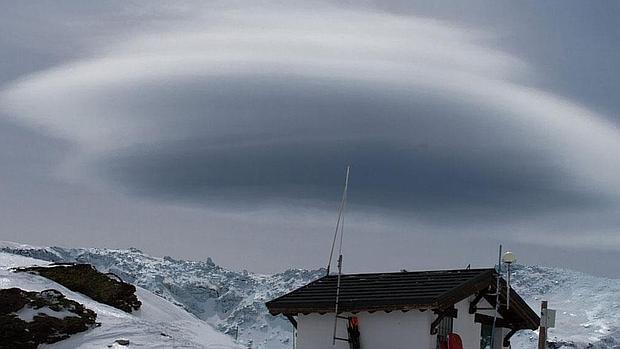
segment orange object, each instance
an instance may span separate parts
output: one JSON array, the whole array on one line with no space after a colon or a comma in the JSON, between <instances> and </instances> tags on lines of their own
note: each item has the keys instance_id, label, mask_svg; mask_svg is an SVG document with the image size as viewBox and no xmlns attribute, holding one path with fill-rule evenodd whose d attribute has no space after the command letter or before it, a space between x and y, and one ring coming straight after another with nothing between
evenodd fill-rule
<instances>
[{"instance_id":1,"label":"orange object","mask_svg":"<svg viewBox=\"0 0 620 349\"><path fill-rule=\"evenodd\" d=\"M454 333L450 333L448 336L448 345L447 349L463 349L463 346L462 341L459 335Z\"/></svg>"}]
</instances>

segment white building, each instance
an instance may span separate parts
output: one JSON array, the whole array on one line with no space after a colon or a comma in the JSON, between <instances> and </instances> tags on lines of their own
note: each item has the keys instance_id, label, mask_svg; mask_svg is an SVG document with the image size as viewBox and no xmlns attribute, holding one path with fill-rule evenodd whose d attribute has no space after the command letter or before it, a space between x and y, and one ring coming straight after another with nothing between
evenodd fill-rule
<instances>
[{"instance_id":1,"label":"white building","mask_svg":"<svg viewBox=\"0 0 620 349\"><path fill-rule=\"evenodd\" d=\"M407 272L341 275L337 333L336 346L332 345L334 325L337 275L326 276L267 303L271 315L286 315L296 329L295 349L350 348L349 339L357 337L346 329L353 316L358 323L360 349L432 349L443 348L441 342L445 341L449 333L458 334L465 349L489 348L496 298L497 275L494 269L465 269L459 270ZM495 349L509 346L511 336L521 329L536 329L541 321L538 316L513 289L510 293L510 307L506 306L506 282L500 278L500 307L496 318Z\"/></svg>"}]
</instances>

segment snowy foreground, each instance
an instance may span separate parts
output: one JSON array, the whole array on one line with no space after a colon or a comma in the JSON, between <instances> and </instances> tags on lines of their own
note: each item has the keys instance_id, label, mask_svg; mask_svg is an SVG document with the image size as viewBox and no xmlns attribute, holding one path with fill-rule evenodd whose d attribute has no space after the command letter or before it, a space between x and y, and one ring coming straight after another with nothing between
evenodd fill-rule
<instances>
[{"instance_id":1,"label":"snowy foreground","mask_svg":"<svg viewBox=\"0 0 620 349\"><path fill-rule=\"evenodd\" d=\"M8 269L16 266L45 265L45 261L0 252L0 288L10 288L15 287L30 291L41 291L47 289L57 289L68 298L76 301L97 312L97 320L101 326L74 335L70 338L53 344L41 345L40 348L125 348L114 342L119 339L129 340L132 347L137 346L147 348L237 348L230 337L220 333L204 322L172 303L141 288L137 288L137 297L143 302L140 310L129 314L115 308L97 302L79 293L75 293L56 283L40 276L23 273L13 273ZM59 317L58 313L50 312L50 316Z\"/></svg>"},{"instance_id":2,"label":"snowy foreground","mask_svg":"<svg viewBox=\"0 0 620 349\"><path fill-rule=\"evenodd\" d=\"M98 312L100 322L109 321L100 328L86 332L66 341L99 340L102 344L123 336L147 343L157 338L162 347L171 348L171 339L157 337L164 333L177 339L184 338L186 347L227 348L234 345L203 322L186 313L182 308L211 324L220 331L234 337L245 347L269 349L292 349L291 326L285 318L272 316L267 313L264 302L324 275L324 271L289 270L278 274L264 275L226 270L209 260L200 262L178 260L168 257L160 258L147 255L136 249L122 250L100 249L71 249L56 247L35 247L12 243L0 243L0 251L51 261L74 261L93 264L101 271L111 271L139 287L138 295L144 305L136 316L90 301L63 288L58 288L69 297ZM549 338L554 348L588 348L597 349L620 348L620 280L592 276L568 270L530 266L518 266L513 277L513 286L537 312L542 300L548 300L550 308L557 309L557 328L550 330ZM537 333L523 330L512 339L512 349L536 348ZM34 278L38 283L40 278L30 275L9 275L2 271L0 287L6 288L5 280L18 280L22 282ZM21 259L12 263L33 263L32 259ZM50 287L41 285L37 290ZM3 260L10 256L1 254Z\"/></svg>"}]
</instances>

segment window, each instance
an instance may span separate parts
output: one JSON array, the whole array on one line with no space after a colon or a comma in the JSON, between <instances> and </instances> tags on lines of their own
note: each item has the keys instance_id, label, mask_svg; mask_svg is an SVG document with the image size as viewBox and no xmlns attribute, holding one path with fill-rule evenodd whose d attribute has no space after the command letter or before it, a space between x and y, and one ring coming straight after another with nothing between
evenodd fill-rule
<instances>
[{"instance_id":1,"label":"window","mask_svg":"<svg viewBox=\"0 0 620 349\"><path fill-rule=\"evenodd\" d=\"M490 324L485 324L483 323L481 327L480 349L491 349L491 343L492 325Z\"/></svg>"},{"instance_id":2,"label":"window","mask_svg":"<svg viewBox=\"0 0 620 349\"><path fill-rule=\"evenodd\" d=\"M437 328L438 332L437 333L437 342L436 347L437 349L441 349L441 344L443 343L447 343L449 334L452 333L453 327L453 318L449 316L447 316L442 319Z\"/></svg>"}]
</instances>

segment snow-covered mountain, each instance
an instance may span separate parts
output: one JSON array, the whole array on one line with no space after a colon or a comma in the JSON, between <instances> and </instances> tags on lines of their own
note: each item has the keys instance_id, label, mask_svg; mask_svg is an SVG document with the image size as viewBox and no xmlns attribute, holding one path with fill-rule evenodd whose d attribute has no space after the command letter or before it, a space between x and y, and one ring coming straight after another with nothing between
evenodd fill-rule
<instances>
[{"instance_id":1,"label":"snow-covered mountain","mask_svg":"<svg viewBox=\"0 0 620 349\"><path fill-rule=\"evenodd\" d=\"M113 272L125 281L148 290L183 308L209 323L222 332L238 339L239 343L252 348L291 349L292 329L290 322L284 317L274 317L268 314L264 302L283 294L323 275L325 270L309 271L292 269L281 273L270 275L262 275L246 272L239 272L228 270L216 265L209 259L205 261L192 261L178 260L168 257L159 258L147 255L136 249L120 250L92 248L80 249L53 247L37 247L7 242L1 242L0 251L56 262L77 262L93 264L100 272Z\"/></svg>"},{"instance_id":2,"label":"snow-covered mountain","mask_svg":"<svg viewBox=\"0 0 620 349\"><path fill-rule=\"evenodd\" d=\"M564 269L534 266L517 266L514 275L512 284L517 291L530 305L534 309L538 311L541 300L548 300L550 308L557 310L556 319L556 328L549 329L548 334L549 341L555 343L555 348L590 348L595 349L620 348L620 280L599 277ZM522 332L513 338L515 348L534 348L537 337L535 333Z\"/></svg>"},{"instance_id":3,"label":"snow-covered mountain","mask_svg":"<svg viewBox=\"0 0 620 349\"><path fill-rule=\"evenodd\" d=\"M45 344L39 347L58 349L123 348L117 341L127 341L133 346L138 346L148 348L169 348L174 347L195 348L230 349L239 348L230 337L224 335L214 329L210 325L166 300L138 287L136 293L142 304L140 310L128 313L113 307L97 302L86 296L68 289L63 286L41 276L27 273L14 273L9 269L20 266L43 265L48 263L37 259L0 252L0 288L19 288L25 290L38 292L49 289L54 289L60 292L69 299L76 301L97 314L97 321L101 325L81 333L75 334L69 338L52 344ZM56 314L47 314L52 317ZM67 316L74 315L69 312Z\"/></svg>"},{"instance_id":4,"label":"snow-covered mountain","mask_svg":"<svg viewBox=\"0 0 620 349\"><path fill-rule=\"evenodd\" d=\"M168 257L161 258L149 256L136 249L120 250L91 248L83 249L73 249L56 247L35 247L11 243L0 243L0 251L52 261L75 261L93 264L101 271L109 271L180 306L225 333L238 338L240 343L253 348L276 349L291 349L291 325L285 318L269 316L263 302L324 275L324 271L288 270L279 274L267 275L232 271L218 266L210 260L200 262L179 260ZM549 337L555 348L620 348L620 280L592 276L577 272L553 268L530 266L517 266L513 275L513 285L535 311L539 308L540 300L548 300L551 308L557 309L557 328L549 330ZM536 332L522 331L512 339L514 349L534 348L537 338Z\"/></svg>"}]
</instances>

